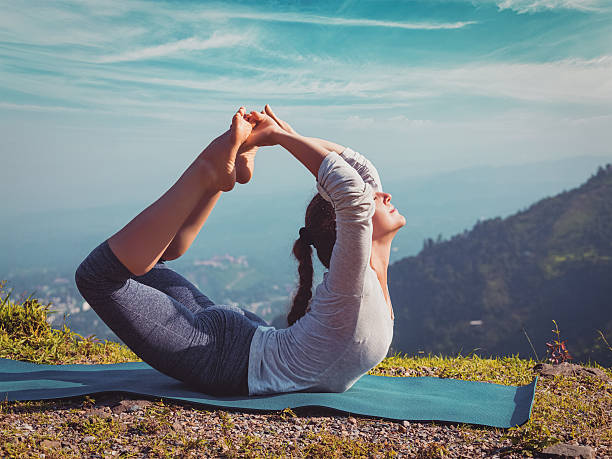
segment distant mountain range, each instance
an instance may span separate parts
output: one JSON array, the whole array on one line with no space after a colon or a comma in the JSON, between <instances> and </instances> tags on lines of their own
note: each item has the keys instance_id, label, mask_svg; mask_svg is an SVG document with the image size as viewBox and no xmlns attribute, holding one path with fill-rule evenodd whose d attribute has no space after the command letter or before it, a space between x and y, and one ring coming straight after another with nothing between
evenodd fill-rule
<instances>
[{"instance_id":1,"label":"distant mountain range","mask_svg":"<svg viewBox=\"0 0 612 459\"><path fill-rule=\"evenodd\" d=\"M612 166L601 167L588 181L579 187L540 201L526 209L508 217L479 220L471 230L460 233L447 240L427 239L420 253L394 263L389 269L389 286L396 317L393 350L413 354L418 352L450 354L474 352L485 356L519 354L523 357L535 356L526 336L529 336L540 359L546 354L546 342L552 339L553 319L557 322L570 352L577 361L594 360L606 366L612 366L612 353L601 339L598 329L610 342L612 335Z\"/></svg>"}]
</instances>

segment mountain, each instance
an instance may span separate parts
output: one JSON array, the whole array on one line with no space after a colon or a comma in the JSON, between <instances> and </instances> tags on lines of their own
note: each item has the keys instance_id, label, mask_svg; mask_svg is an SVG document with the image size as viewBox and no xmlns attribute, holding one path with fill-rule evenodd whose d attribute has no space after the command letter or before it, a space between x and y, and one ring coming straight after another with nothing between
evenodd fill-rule
<instances>
[{"instance_id":1,"label":"mountain","mask_svg":"<svg viewBox=\"0 0 612 459\"><path fill-rule=\"evenodd\" d=\"M426 240L420 253L394 263L389 270L389 287L395 310L395 338L392 346L395 351L452 354L473 352L483 355L509 355L534 356L527 335L540 358L545 354L546 342L552 340L552 320L556 321L571 354L578 361L594 360L603 365L612 365L612 352L600 337L599 330L609 339L612 332L612 166L603 167L580 187L540 201L525 210L505 218L496 218L478 221L471 230L460 233L447 240Z\"/></svg>"}]
</instances>

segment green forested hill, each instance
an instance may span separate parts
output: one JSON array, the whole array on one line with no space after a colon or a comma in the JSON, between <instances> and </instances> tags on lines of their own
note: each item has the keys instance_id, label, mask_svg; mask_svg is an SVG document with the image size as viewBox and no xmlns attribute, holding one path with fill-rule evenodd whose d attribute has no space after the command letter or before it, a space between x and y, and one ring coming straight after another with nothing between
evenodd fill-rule
<instances>
[{"instance_id":1,"label":"green forested hill","mask_svg":"<svg viewBox=\"0 0 612 459\"><path fill-rule=\"evenodd\" d=\"M389 286L396 316L393 350L411 353L420 351L445 354L461 352L465 355L474 350L481 355L505 355L518 353L522 356L534 356L523 328L531 339L540 359L545 353L545 343L552 339L553 318L557 323L570 351L577 361L595 360L606 366L612 366L612 352L605 344L597 330L601 330L609 343L612 336L612 165L602 168L580 187L540 201L523 211L504 219L498 218L479 222L470 230L444 241L427 240L419 255L400 260L389 268Z\"/></svg>"}]
</instances>

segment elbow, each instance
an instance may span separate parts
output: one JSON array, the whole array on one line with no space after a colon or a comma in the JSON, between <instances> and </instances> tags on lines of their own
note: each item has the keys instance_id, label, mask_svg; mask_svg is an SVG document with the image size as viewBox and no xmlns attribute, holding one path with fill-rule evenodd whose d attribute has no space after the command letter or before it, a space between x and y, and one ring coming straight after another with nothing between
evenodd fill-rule
<instances>
[{"instance_id":1,"label":"elbow","mask_svg":"<svg viewBox=\"0 0 612 459\"><path fill-rule=\"evenodd\" d=\"M352 196L347 196L335 206L336 214L345 214L350 215L350 218L355 219L362 218L366 220L372 217L375 211L375 204L370 194L356 194Z\"/></svg>"}]
</instances>

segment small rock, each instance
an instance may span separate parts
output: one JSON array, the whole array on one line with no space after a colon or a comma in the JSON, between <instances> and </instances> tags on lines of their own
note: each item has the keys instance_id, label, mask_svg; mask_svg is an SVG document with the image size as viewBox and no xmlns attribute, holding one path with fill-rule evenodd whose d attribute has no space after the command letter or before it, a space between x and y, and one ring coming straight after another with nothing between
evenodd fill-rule
<instances>
[{"instance_id":1,"label":"small rock","mask_svg":"<svg viewBox=\"0 0 612 459\"><path fill-rule=\"evenodd\" d=\"M62 448L67 448L73 451L75 451L78 449L74 444L64 441L61 444Z\"/></svg>"},{"instance_id":2,"label":"small rock","mask_svg":"<svg viewBox=\"0 0 612 459\"><path fill-rule=\"evenodd\" d=\"M357 423L357 420L353 417L348 417L348 422L354 425L358 424Z\"/></svg>"},{"instance_id":3,"label":"small rock","mask_svg":"<svg viewBox=\"0 0 612 459\"><path fill-rule=\"evenodd\" d=\"M47 440L43 440L40 444L41 447L43 448L47 448L51 449L55 448L59 448L61 447L61 443L58 441Z\"/></svg>"},{"instance_id":4,"label":"small rock","mask_svg":"<svg viewBox=\"0 0 612 459\"><path fill-rule=\"evenodd\" d=\"M407 428L403 425L399 425L398 427L400 432L404 433L407 432Z\"/></svg>"},{"instance_id":5,"label":"small rock","mask_svg":"<svg viewBox=\"0 0 612 459\"><path fill-rule=\"evenodd\" d=\"M173 422L171 428L176 432L182 432L184 429L181 423L178 420Z\"/></svg>"},{"instance_id":6,"label":"small rock","mask_svg":"<svg viewBox=\"0 0 612 459\"><path fill-rule=\"evenodd\" d=\"M409 421L405 420L403 422L402 420L402 424L404 427L408 427L410 425Z\"/></svg>"},{"instance_id":7,"label":"small rock","mask_svg":"<svg viewBox=\"0 0 612 459\"><path fill-rule=\"evenodd\" d=\"M134 412L139 411L146 407L152 404L149 400L121 400L118 405L115 405L112 409L112 413L116 414L120 414L124 412Z\"/></svg>"},{"instance_id":8,"label":"small rock","mask_svg":"<svg viewBox=\"0 0 612 459\"><path fill-rule=\"evenodd\" d=\"M91 408L85 411L85 415L88 416L96 415L99 416L103 418L107 418L111 416L111 410L107 407L103 407L105 408Z\"/></svg>"},{"instance_id":9,"label":"small rock","mask_svg":"<svg viewBox=\"0 0 612 459\"><path fill-rule=\"evenodd\" d=\"M123 405L120 404L115 406L111 408L112 413L117 415L122 413L126 411L127 409L127 407Z\"/></svg>"},{"instance_id":10,"label":"small rock","mask_svg":"<svg viewBox=\"0 0 612 459\"><path fill-rule=\"evenodd\" d=\"M22 428L29 431L33 431L34 429L33 427L28 424L23 423Z\"/></svg>"},{"instance_id":11,"label":"small rock","mask_svg":"<svg viewBox=\"0 0 612 459\"><path fill-rule=\"evenodd\" d=\"M559 443L545 448L542 452L543 457L552 458L570 458L593 459L596 457L592 448L588 446L568 445L570 444Z\"/></svg>"},{"instance_id":12,"label":"small rock","mask_svg":"<svg viewBox=\"0 0 612 459\"><path fill-rule=\"evenodd\" d=\"M565 362L562 363L553 365L553 364L540 363L534 366L533 370L539 373L543 376L553 376L557 375L574 376L587 376L596 377L605 380L609 380L609 379L605 372L600 369L594 368L586 368L582 366Z\"/></svg>"},{"instance_id":13,"label":"small rock","mask_svg":"<svg viewBox=\"0 0 612 459\"><path fill-rule=\"evenodd\" d=\"M90 443L95 441L97 437L89 435L84 437L83 437L82 441L86 443Z\"/></svg>"}]
</instances>

